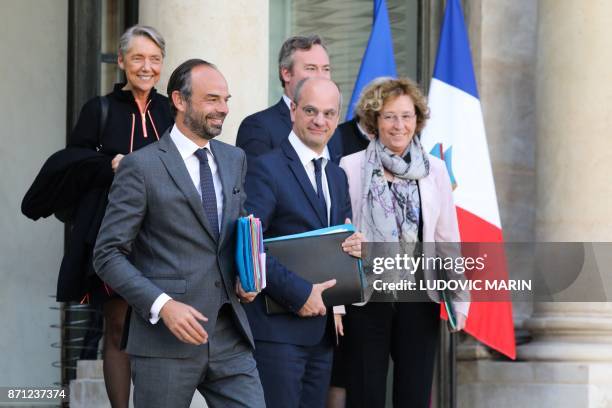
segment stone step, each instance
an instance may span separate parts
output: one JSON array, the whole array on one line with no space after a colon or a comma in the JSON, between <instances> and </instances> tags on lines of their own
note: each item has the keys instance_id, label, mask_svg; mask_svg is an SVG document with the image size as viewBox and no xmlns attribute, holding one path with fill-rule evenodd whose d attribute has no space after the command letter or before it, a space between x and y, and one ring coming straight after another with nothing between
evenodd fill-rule
<instances>
[{"instance_id":1,"label":"stone step","mask_svg":"<svg viewBox=\"0 0 612 408\"><path fill-rule=\"evenodd\" d=\"M103 379L103 360L78 360L77 363L77 379Z\"/></svg>"},{"instance_id":2,"label":"stone step","mask_svg":"<svg viewBox=\"0 0 612 408\"><path fill-rule=\"evenodd\" d=\"M70 408L111 408L111 406L107 396L103 379L89 379L81 378L70 382Z\"/></svg>"}]
</instances>

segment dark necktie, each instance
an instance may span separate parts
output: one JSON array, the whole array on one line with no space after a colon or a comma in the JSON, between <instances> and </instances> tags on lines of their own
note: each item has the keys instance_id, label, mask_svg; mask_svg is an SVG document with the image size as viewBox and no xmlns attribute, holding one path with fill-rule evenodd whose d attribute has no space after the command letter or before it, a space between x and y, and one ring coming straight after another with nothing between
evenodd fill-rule
<instances>
[{"instance_id":1,"label":"dark necktie","mask_svg":"<svg viewBox=\"0 0 612 408\"><path fill-rule=\"evenodd\" d=\"M323 212L326 226L329 224L327 217L327 205L326 203L322 185L322 165L323 157L318 159L313 159L314 166L315 172L315 176L317 191L317 196L319 205Z\"/></svg>"},{"instance_id":2,"label":"dark necktie","mask_svg":"<svg viewBox=\"0 0 612 408\"><path fill-rule=\"evenodd\" d=\"M212 174L208 161L208 156L205 148L197 150L194 154L199 159L200 165L200 181L202 197L202 201L204 212L213 230L216 239L219 239L219 228L216 197Z\"/></svg>"}]
</instances>

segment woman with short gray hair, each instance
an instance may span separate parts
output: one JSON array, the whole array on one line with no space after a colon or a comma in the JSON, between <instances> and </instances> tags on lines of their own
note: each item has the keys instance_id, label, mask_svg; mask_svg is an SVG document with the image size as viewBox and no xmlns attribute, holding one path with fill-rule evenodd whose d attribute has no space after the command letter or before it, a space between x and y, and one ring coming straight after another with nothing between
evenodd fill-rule
<instances>
[{"instance_id":1,"label":"woman with short gray hair","mask_svg":"<svg viewBox=\"0 0 612 408\"><path fill-rule=\"evenodd\" d=\"M159 81L165 55L165 40L155 28L142 25L136 25L127 29L120 38L118 49L118 65L125 74L126 81L115 85L113 91L105 96L93 98L84 105L76 125L70 137L69 147L81 147L98 150L106 158L95 171L96 183L89 188L105 188L104 200L113 180L115 172L124 156L156 141L173 122L167 98L157 93L154 86ZM112 407L128 407L131 375L128 355L120 347L128 305L121 297L89 271L91 266L78 265L81 270L71 275L82 277L77 293L84 298L81 302L102 305L104 314L104 333L103 364L106 389ZM89 265L93 247L88 247L89 253L87 257ZM86 200L80 200L78 205L82 205ZM92 225L101 225L93 220ZM83 191L81 198L89 192Z\"/></svg>"}]
</instances>

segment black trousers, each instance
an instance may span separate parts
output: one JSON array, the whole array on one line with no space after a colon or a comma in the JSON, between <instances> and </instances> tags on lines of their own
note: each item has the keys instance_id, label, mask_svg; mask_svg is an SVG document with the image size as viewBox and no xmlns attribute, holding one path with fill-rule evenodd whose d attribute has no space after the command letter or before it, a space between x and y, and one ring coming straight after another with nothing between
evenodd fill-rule
<instances>
[{"instance_id":1,"label":"black trousers","mask_svg":"<svg viewBox=\"0 0 612 408\"><path fill-rule=\"evenodd\" d=\"M346 370L347 408L384 408L389 356L394 360L393 378L393 406L397 408L425 408L429 406L435 360L439 342L439 305L433 302L411 303L373 303L362 306L348 306L345 318L345 341L343 345L343 358Z\"/></svg>"}]
</instances>

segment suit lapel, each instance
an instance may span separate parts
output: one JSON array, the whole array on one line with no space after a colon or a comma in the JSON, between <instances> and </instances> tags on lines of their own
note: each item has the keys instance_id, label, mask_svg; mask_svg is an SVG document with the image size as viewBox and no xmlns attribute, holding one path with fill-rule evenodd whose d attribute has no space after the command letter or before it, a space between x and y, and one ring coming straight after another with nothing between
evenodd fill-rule
<instances>
[{"instance_id":1,"label":"suit lapel","mask_svg":"<svg viewBox=\"0 0 612 408\"><path fill-rule=\"evenodd\" d=\"M342 156L343 149L342 144L342 135L338 128L337 128L329 141L327 145L331 161L336 164L339 164L340 160Z\"/></svg>"},{"instance_id":2,"label":"suit lapel","mask_svg":"<svg viewBox=\"0 0 612 408\"><path fill-rule=\"evenodd\" d=\"M221 181L223 192L223 207L221 224L220 229L220 237L219 242L221 243L227 234L227 230L231 221L226 215L231 213L231 209L229 207L231 203L230 197L233 193L233 189L235 176L231 171L234 165L228 158L225 153L225 149L221 148L219 142L215 140L211 140L209 143L217 165L217 169Z\"/></svg>"},{"instance_id":3,"label":"suit lapel","mask_svg":"<svg viewBox=\"0 0 612 408\"><path fill-rule=\"evenodd\" d=\"M212 234L212 229L204 213L203 208L202 201L198 193L188 172L184 162L178 150L172 141L168 132L166 132L159 141L159 156L170 176L181 191L185 196L197 219L214 241L216 234Z\"/></svg>"},{"instance_id":4,"label":"suit lapel","mask_svg":"<svg viewBox=\"0 0 612 408\"><path fill-rule=\"evenodd\" d=\"M321 211L315 191L297 154L287 139L280 145L288 159L288 164L292 172L296 178L309 202L311 206L316 213L322 225L326 226L326 216Z\"/></svg>"}]
</instances>

